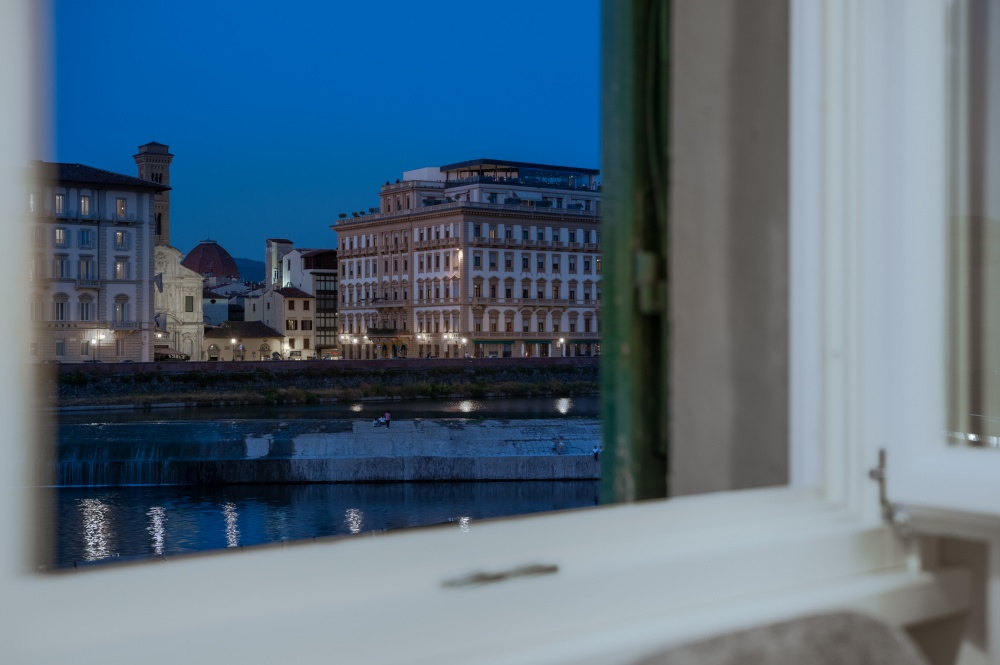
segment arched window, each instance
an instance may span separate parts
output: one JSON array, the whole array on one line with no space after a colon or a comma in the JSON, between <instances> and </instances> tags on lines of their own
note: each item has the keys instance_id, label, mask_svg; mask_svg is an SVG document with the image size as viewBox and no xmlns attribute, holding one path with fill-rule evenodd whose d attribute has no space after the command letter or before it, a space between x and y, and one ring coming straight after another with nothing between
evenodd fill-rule
<instances>
[{"instance_id":1,"label":"arched window","mask_svg":"<svg viewBox=\"0 0 1000 665\"><path fill-rule=\"evenodd\" d=\"M35 321L43 320L43 298L41 294L33 293L30 299L30 320Z\"/></svg>"},{"instance_id":2,"label":"arched window","mask_svg":"<svg viewBox=\"0 0 1000 665\"><path fill-rule=\"evenodd\" d=\"M65 321L69 320L68 296L63 293L58 293L53 296L53 320L58 321Z\"/></svg>"},{"instance_id":3,"label":"arched window","mask_svg":"<svg viewBox=\"0 0 1000 665\"><path fill-rule=\"evenodd\" d=\"M115 297L114 306L114 322L125 322L130 320L130 315L129 300L127 296L123 295L119 295Z\"/></svg>"},{"instance_id":4,"label":"arched window","mask_svg":"<svg viewBox=\"0 0 1000 665\"><path fill-rule=\"evenodd\" d=\"M94 321L96 313L94 306L94 300L92 296L88 295L82 295L79 299L79 315L78 317L80 321Z\"/></svg>"}]
</instances>

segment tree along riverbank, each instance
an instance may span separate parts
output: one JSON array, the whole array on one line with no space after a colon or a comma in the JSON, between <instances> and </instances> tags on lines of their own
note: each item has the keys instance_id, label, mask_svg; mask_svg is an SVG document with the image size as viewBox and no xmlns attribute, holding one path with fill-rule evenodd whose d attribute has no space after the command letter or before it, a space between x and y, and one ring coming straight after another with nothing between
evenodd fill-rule
<instances>
[{"instance_id":1,"label":"tree along riverbank","mask_svg":"<svg viewBox=\"0 0 1000 665\"><path fill-rule=\"evenodd\" d=\"M229 404L308 404L332 401L351 401L368 398L430 398L467 397L476 399L504 397L569 396L595 394L599 391L599 358L543 358L535 359L485 359L356 361L247 362L106 364L42 366L54 370L41 377L51 407L131 405L141 407L162 404L210 405Z\"/></svg>"}]
</instances>

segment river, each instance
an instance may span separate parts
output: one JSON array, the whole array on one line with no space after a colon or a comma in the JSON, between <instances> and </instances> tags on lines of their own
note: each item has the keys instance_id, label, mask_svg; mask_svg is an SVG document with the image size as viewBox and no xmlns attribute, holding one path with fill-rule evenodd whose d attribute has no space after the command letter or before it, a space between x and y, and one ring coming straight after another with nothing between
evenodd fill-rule
<instances>
[{"instance_id":1,"label":"river","mask_svg":"<svg viewBox=\"0 0 1000 665\"><path fill-rule=\"evenodd\" d=\"M39 562L43 567L56 568L89 566L153 557L163 557L305 539L355 536L366 533L427 526L468 530L484 519L593 506L598 502L598 482L585 480L543 481L203 485L40 488L43 505L55 522L54 548ZM321 420L367 420L390 409L396 422L420 418L447 421L500 419L511 422L536 419L597 419L599 404L598 397L500 400L380 401L304 406L292 406L135 410L66 411L59 414L59 422L66 425L123 423L134 424L188 421L230 421L272 419L279 422Z\"/></svg>"}]
</instances>

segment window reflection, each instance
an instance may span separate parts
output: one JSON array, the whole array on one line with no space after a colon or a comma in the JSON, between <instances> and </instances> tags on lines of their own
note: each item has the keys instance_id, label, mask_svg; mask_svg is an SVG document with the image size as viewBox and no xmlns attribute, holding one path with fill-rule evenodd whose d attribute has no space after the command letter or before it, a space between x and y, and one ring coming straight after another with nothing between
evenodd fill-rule
<instances>
[{"instance_id":1,"label":"window reflection","mask_svg":"<svg viewBox=\"0 0 1000 665\"><path fill-rule=\"evenodd\" d=\"M949 27L951 44L950 83L950 220L951 284L950 315L951 329L949 407L949 440L950 444L997 448L1000 435L1000 188L996 179L1000 173L1000 92L994 84L1000 60L1000 12L986 0L959 0L951 4Z\"/></svg>"}]
</instances>

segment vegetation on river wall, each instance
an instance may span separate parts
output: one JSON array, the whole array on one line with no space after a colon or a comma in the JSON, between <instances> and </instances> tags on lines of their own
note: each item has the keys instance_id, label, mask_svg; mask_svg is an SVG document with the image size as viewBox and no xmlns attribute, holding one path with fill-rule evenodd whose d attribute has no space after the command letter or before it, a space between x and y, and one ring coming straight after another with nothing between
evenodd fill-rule
<instances>
[{"instance_id":1,"label":"vegetation on river wall","mask_svg":"<svg viewBox=\"0 0 1000 665\"><path fill-rule=\"evenodd\" d=\"M149 405L160 403L215 404L284 404L347 401L368 398L518 397L597 394L599 381L597 365L564 366L421 368L308 368L293 372L274 372L265 367L247 371L215 371L165 372L161 370L105 373L81 371L66 372L52 378L50 396L60 406Z\"/></svg>"}]
</instances>

